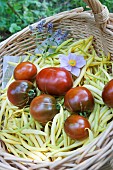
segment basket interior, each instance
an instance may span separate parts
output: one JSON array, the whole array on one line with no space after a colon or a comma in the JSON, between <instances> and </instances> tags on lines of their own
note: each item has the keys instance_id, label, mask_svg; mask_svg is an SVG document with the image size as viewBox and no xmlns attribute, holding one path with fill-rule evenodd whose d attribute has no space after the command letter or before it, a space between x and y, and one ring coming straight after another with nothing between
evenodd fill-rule
<instances>
[{"instance_id":1,"label":"basket interior","mask_svg":"<svg viewBox=\"0 0 113 170\"><path fill-rule=\"evenodd\" d=\"M55 31L56 30L60 28L61 28L63 32L68 31L70 31L69 36L77 40L85 38L91 35L95 36L94 37L94 48L99 55L100 51L104 51L107 55L108 51L113 57L113 52L111 49L111 48L113 44L113 37L107 33L103 32L96 24L94 20L94 18L91 12L89 10L88 12L84 12L78 13L72 12L69 16L68 14L59 16L49 17L49 19L47 18L45 26L50 20L53 23ZM41 41L41 39L38 39L36 40L35 36L33 36L28 26L27 28L26 28L10 37L8 40L0 44L0 50L1 70L0 77L2 77L2 62L3 56L8 55L19 56L25 54L25 52L28 52L33 53L36 46L35 42L37 41ZM34 23L33 25L34 29L37 25L37 23ZM44 33L43 36L44 38L46 35L46 33ZM110 125L110 128L108 129L110 132L111 127ZM108 138L108 143L110 140L110 138ZM96 152L93 154L96 155Z\"/></svg>"}]
</instances>

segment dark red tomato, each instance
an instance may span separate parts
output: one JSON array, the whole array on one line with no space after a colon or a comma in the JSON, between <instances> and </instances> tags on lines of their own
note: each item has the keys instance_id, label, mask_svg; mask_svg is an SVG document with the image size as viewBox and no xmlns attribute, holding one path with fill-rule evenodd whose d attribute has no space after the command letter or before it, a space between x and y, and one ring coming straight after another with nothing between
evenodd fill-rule
<instances>
[{"instance_id":1,"label":"dark red tomato","mask_svg":"<svg viewBox=\"0 0 113 170\"><path fill-rule=\"evenodd\" d=\"M37 69L35 65L33 63L26 61L28 62L22 62L15 67L14 72L14 79L17 80L27 80L31 81L35 78L37 73Z\"/></svg>"},{"instance_id":2,"label":"dark red tomato","mask_svg":"<svg viewBox=\"0 0 113 170\"><path fill-rule=\"evenodd\" d=\"M90 124L88 120L84 117L79 115L72 115L70 116L69 116L66 120L64 124L64 130L66 133L70 138L75 140L79 140L87 138L89 134L88 133L88 129L85 128L89 128L90 130Z\"/></svg>"},{"instance_id":3,"label":"dark red tomato","mask_svg":"<svg viewBox=\"0 0 113 170\"><path fill-rule=\"evenodd\" d=\"M32 101L30 105L30 113L34 119L38 121L40 123L44 124L51 120L58 112L57 108L56 107L56 100L53 96L45 94L42 94L42 95L35 97Z\"/></svg>"},{"instance_id":4,"label":"dark red tomato","mask_svg":"<svg viewBox=\"0 0 113 170\"><path fill-rule=\"evenodd\" d=\"M37 75L36 78L37 87L40 88L38 89L48 94L59 96L63 95L72 87L73 83L73 81L71 73L64 68L50 67L42 69Z\"/></svg>"},{"instance_id":5,"label":"dark red tomato","mask_svg":"<svg viewBox=\"0 0 113 170\"><path fill-rule=\"evenodd\" d=\"M94 108L94 98L92 94L87 88L79 86L80 87L76 87L69 90L66 94L64 98L64 104L67 110L69 110L71 112L91 112Z\"/></svg>"},{"instance_id":6,"label":"dark red tomato","mask_svg":"<svg viewBox=\"0 0 113 170\"><path fill-rule=\"evenodd\" d=\"M107 83L103 89L102 94L102 98L104 102L108 107L113 108L113 79L111 80Z\"/></svg>"},{"instance_id":7,"label":"dark red tomato","mask_svg":"<svg viewBox=\"0 0 113 170\"><path fill-rule=\"evenodd\" d=\"M9 100L12 104L21 108L22 108L27 105L30 104L31 100L37 95L37 92L35 86L30 81L24 80L17 80L13 82L9 85L7 93L7 96Z\"/></svg>"}]
</instances>

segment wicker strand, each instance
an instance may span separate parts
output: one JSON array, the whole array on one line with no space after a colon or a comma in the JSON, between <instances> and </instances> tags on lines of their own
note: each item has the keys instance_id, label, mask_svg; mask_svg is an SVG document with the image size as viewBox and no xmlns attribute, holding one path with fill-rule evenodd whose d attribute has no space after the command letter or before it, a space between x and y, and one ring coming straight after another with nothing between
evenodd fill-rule
<instances>
[{"instance_id":1,"label":"wicker strand","mask_svg":"<svg viewBox=\"0 0 113 170\"><path fill-rule=\"evenodd\" d=\"M94 14L97 14L102 12L104 8L103 7L103 6L100 2L99 0L84 0L84 2L86 2L92 10Z\"/></svg>"},{"instance_id":2,"label":"wicker strand","mask_svg":"<svg viewBox=\"0 0 113 170\"><path fill-rule=\"evenodd\" d=\"M97 24L100 28L105 29L108 21L109 19L109 12L107 7L102 5L100 2L101 1L95 0L84 0L84 2L86 2L92 10L95 18L95 20Z\"/></svg>"},{"instance_id":3,"label":"wicker strand","mask_svg":"<svg viewBox=\"0 0 113 170\"><path fill-rule=\"evenodd\" d=\"M98 24L102 24L107 22L109 18L109 12L107 7L105 5L104 8L102 12L97 14L94 14L95 20Z\"/></svg>"}]
</instances>

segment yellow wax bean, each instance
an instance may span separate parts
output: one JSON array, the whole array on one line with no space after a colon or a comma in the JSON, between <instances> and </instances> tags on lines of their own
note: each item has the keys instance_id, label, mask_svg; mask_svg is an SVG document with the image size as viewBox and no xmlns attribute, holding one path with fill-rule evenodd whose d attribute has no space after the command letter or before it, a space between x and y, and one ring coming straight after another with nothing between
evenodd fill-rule
<instances>
[{"instance_id":1,"label":"yellow wax bean","mask_svg":"<svg viewBox=\"0 0 113 170\"><path fill-rule=\"evenodd\" d=\"M112 62L108 61L104 61L98 62L95 61L91 63L90 66L93 67L97 66L101 64L101 62L104 64L110 64Z\"/></svg>"},{"instance_id":2,"label":"yellow wax bean","mask_svg":"<svg viewBox=\"0 0 113 170\"><path fill-rule=\"evenodd\" d=\"M2 117L5 111L6 106L7 104L7 100L3 101L2 101L0 113L0 127L1 125Z\"/></svg>"},{"instance_id":3,"label":"yellow wax bean","mask_svg":"<svg viewBox=\"0 0 113 170\"><path fill-rule=\"evenodd\" d=\"M35 129L36 125L35 127L35 121L33 121L30 126L31 129ZM39 130L40 130L40 129L39 128Z\"/></svg>"},{"instance_id":4,"label":"yellow wax bean","mask_svg":"<svg viewBox=\"0 0 113 170\"><path fill-rule=\"evenodd\" d=\"M5 133L1 133L5 138L16 141L18 142L19 140L20 139L16 137L16 136Z\"/></svg>"},{"instance_id":5,"label":"yellow wax bean","mask_svg":"<svg viewBox=\"0 0 113 170\"><path fill-rule=\"evenodd\" d=\"M112 113L111 110L112 109L110 109L106 111L102 117L101 120L102 122L105 118L106 120L106 117Z\"/></svg>"},{"instance_id":6,"label":"yellow wax bean","mask_svg":"<svg viewBox=\"0 0 113 170\"><path fill-rule=\"evenodd\" d=\"M38 121L34 121L35 123L36 129L39 130L43 127L42 126L39 122L38 124Z\"/></svg>"},{"instance_id":7,"label":"yellow wax bean","mask_svg":"<svg viewBox=\"0 0 113 170\"><path fill-rule=\"evenodd\" d=\"M60 45L59 45L55 51L56 54L62 47L66 45L74 39L72 38L70 39L69 39L65 41Z\"/></svg>"},{"instance_id":8,"label":"yellow wax bean","mask_svg":"<svg viewBox=\"0 0 113 170\"><path fill-rule=\"evenodd\" d=\"M103 125L108 123L107 122L113 118L113 114L109 114L111 115L106 115L108 116L104 119L103 120L100 124L101 127L105 126Z\"/></svg>"},{"instance_id":9,"label":"yellow wax bean","mask_svg":"<svg viewBox=\"0 0 113 170\"><path fill-rule=\"evenodd\" d=\"M88 41L92 41L93 37L91 36L85 39L81 39L72 43L72 44L68 46L68 49L70 49L70 47L76 46L80 44L87 43Z\"/></svg>"},{"instance_id":10,"label":"yellow wax bean","mask_svg":"<svg viewBox=\"0 0 113 170\"><path fill-rule=\"evenodd\" d=\"M32 153L38 156L43 160L46 161L50 161L44 154L40 152L32 151Z\"/></svg>"},{"instance_id":11,"label":"yellow wax bean","mask_svg":"<svg viewBox=\"0 0 113 170\"><path fill-rule=\"evenodd\" d=\"M11 130L6 129L2 130L3 132L10 133L16 133L20 132L24 129L28 128L32 122L33 120L32 118L26 125L18 129L12 130L12 128L9 129Z\"/></svg>"},{"instance_id":12,"label":"yellow wax bean","mask_svg":"<svg viewBox=\"0 0 113 170\"><path fill-rule=\"evenodd\" d=\"M94 75L90 73L86 72L86 74L87 74L93 78L95 78L95 80L98 79L98 80L108 82L108 80L107 79L102 77L98 77L97 75Z\"/></svg>"},{"instance_id":13,"label":"yellow wax bean","mask_svg":"<svg viewBox=\"0 0 113 170\"><path fill-rule=\"evenodd\" d=\"M14 146L7 143L6 142L6 146L9 152L13 153L15 156L19 157L18 153L16 151Z\"/></svg>"},{"instance_id":14,"label":"yellow wax bean","mask_svg":"<svg viewBox=\"0 0 113 170\"><path fill-rule=\"evenodd\" d=\"M63 135L64 147L67 147L68 145L68 141L66 133L65 134L64 130L61 131L63 131Z\"/></svg>"},{"instance_id":15,"label":"yellow wax bean","mask_svg":"<svg viewBox=\"0 0 113 170\"><path fill-rule=\"evenodd\" d=\"M100 80L99 83L92 81L91 79L89 83L91 84L89 85L91 85L98 89L99 90L100 90L99 94L100 93L101 96L101 92L103 89L100 85L99 86Z\"/></svg>"},{"instance_id":16,"label":"yellow wax bean","mask_svg":"<svg viewBox=\"0 0 113 170\"><path fill-rule=\"evenodd\" d=\"M61 136L57 139L56 144L57 142L57 147L63 140L63 134L61 134Z\"/></svg>"},{"instance_id":17,"label":"yellow wax bean","mask_svg":"<svg viewBox=\"0 0 113 170\"><path fill-rule=\"evenodd\" d=\"M100 68L106 76L109 82L111 80L111 76L108 74L106 70L101 67Z\"/></svg>"},{"instance_id":18,"label":"yellow wax bean","mask_svg":"<svg viewBox=\"0 0 113 170\"><path fill-rule=\"evenodd\" d=\"M54 64L53 59L50 57L48 59L50 63L50 64L53 68Z\"/></svg>"},{"instance_id":19,"label":"yellow wax bean","mask_svg":"<svg viewBox=\"0 0 113 170\"><path fill-rule=\"evenodd\" d=\"M34 147L30 146L20 137L19 136L21 144L27 149L33 151L33 150L36 151L48 151L48 149L46 148L39 148L41 147L37 148L39 147Z\"/></svg>"},{"instance_id":20,"label":"yellow wax bean","mask_svg":"<svg viewBox=\"0 0 113 170\"><path fill-rule=\"evenodd\" d=\"M104 115L109 109L107 106L103 106L100 111L99 119L101 119Z\"/></svg>"},{"instance_id":21,"label":"yellow wax bean","mask_svg":"<svg viewBox=\"0 0 113 170\"><path fill-rule=\"evenodd\" d=\"M36 147L40 147L35 137L35 135L31 134L29 136L30 141L32 141L33 145Z\"/></svg>"},{"instance_id":22,"label":"yellow wax bean","mask_svg":"<svg viewBox=\"0 0 113 170\"><path fill-rule=\"evenodd\" d=\"M30 141L29 136L21 134L22 133L18 132L17 135L21 137L25 140L27 141L30 146L33 146L33 144L31 140ZM18 139L19 141L19 138Z\"/></svg>"},{"instance_id":23,"label":"yellow wax bean","mask_svg":"<svg viewBox=\"0 0 113 170\"><path fill-rule=\"evenodd\" d=\"M26 153L24 153L18 149L16 148L15 147L15 151L18 155L19 154L20 157L22 157L26 159L28 159L28 157L24 154Z\"/></svg>"},{"instance_id":24,"label":"yellow wax bean","mask_svg":"<svg viewBox=\"0 0 113 170\"><path fill-rule=\"evenodd\" d=\"M64 118L64 111L62 105L60 108L60 111L58 119L58 125L57 123L58 127L57 132L55 137L56 139L57 140L61 133L63 128Z\"/></svg>"},{"instance_id":25,"label":"yellow wax bean","mask_svg":"<svg viewBox=\"0 0 113 170\"><path fill-rule=\"evenodd\" d=\"M15 67L16 65L17 67L18 63L8 61L8 64Z\"/></svg>"},{"instance_id":26,"label":"yellow wax bean","mask_svg":"<svg viewBox=\"0 0 113 170\"><path fill-rule=\"evenodd\" d=\"M84 84L83 86L90 90L94 92L100 96L102 95L102 91L95 87L91 85L88 85Z\"/></svg>"},{"instance_id":27,"label":"yellow wax bean","mask_svg":"<svg viewBox=\"0 0 113 170\"><path fill-rule=\"evenodd\" d=\"M52 145L55 145L56 142L55 141L56 128L57 120L59 116L59 114L57 114L54 118L52 123L51 132L51 141Z\"/></svg>"},{"instance_id":28,"label":"yellow wax bean","mask_svg":"<svg viewBox=\"0 0 113 170\"><path fill-rule=\"evenodd\" d=\"M89 57L91 58L87 61L87 64L83 67L79 76L74 82L73 85L73 87L76 87L78 85L85 74L86 71L92 61L93 61L93 57Z\"/></svg>"},{"instance_id":29,"label":"yellow wax bean","mask_svg":"<svg viewBox=\"0 0 113 170\"><path fill-rule=\"evenodd\" d=\"M15 120L17 128L21 128L21 120L17 118L15 118Z\"/></svg>"},{"instance_id":30,"label":"yellow wax bean","mask_svg":"<svg viewBox=\"0 0 113 170\"><path fill-rule=\"evenodd\" d=\"M21 127L25 126L24 125L24 122L23 115L22 113L21 122Z\"/></svg>"},{"instance_id":31,"label":"yellow wax bean","mask_svg":"<svg viewBox=\"0 0 113 170\"><path fill-rule=\"evenodd\" d=\"M93 141L94 137L94 135L92 131L93 130L88 129L89 134L89 138L88 143Z\"/></svg>"},{"instance_id":32,"label":"yellow wax bean","mask_svg":"<svg viewBox=\"0 0 113 170\"><path fill-rule=\"evenodd\" d=\"M37 57L38 56L35 56L31 54L32 58L30 61L30 62L34 63Z\"/></svg>"},{"instance_id":33,"label":"yellow wax bean","mask_svg":"<svg viewBox=\"0 0 113 170\"><path fill-rule=\"evenodd\" d=\"M23 129L21 132L21 133L26 134L35 134L38 135L36 134L46 136L46 133L40 130L30 129Z\"/></svg>"},{"instance_id":34,"label":"yellow wax bean","mask_svg":"<svg viewBox=\"0 0 113 170\"><path fill-rule=\"evenodd\" d=\"M85 51L83 52L87 52L90 47L91 47L92 43L92 38L91 41L87 42L89 43L84 46L86 47L81 49Z\"/></svg>"},{"instance_id":35,"label":"yellow wax bean","mask_svg":"<svg viewBox=\"0 0 113 170\"><path fill-rule=\"evenodd\" d=\"M64 146L64 140L62 140L58 145L59 149L60 148Z\"/></svg>"},{"instance_id":36,"label":"yellow wax bean","mask_svg":"<svg viewBox=\"0 0 113 170\"><path fill-rule=\"evenodd\" d=\"M68 55L68 54L65 50L61 49L60 50L59 52L63 54Z\"/></svg>"},{"instance_id":37,"label":"yellow wax bean","mask_svg":"<svg viewBox=\"0 0 113 170\"><path fill-rule=\"evenodd\" d=\"M70 155L74 153L74 151L69 151L71 152L66 151L68 152L59 152L54 154L54 157L61 157L59 156L64 157L65 157Z\"/></svg>"},{"instance_id":38,"label":"yellow wax bean","mask_svg":"<svg viewBox=\"0 0 113 170\"><path fill-rule=\"evenodd\" d=\"M15 147L21 151L25 154L26 154L27 158L30 158L34 160L42 161L42 159L38 156L30 151L29 151L21 145L15 145Z\"/></svg>"},{"instance_id":39,"label":"yellow wax bean","mask_svg":"<svg viewBox=\"0 0 113 170\"><path fill-rule=\"evenodd\" d=\"M39 65L40 61L41 63L42 57L41 56L36 59L34 64Z\"/></svg>"},{"instance_id":40,"label":"yellow wax bean","mask_svg":"<svg viewBox=\"0 0 113 170\"><path fill-rule=\"evenodd\" d=\"M96 101L94 102L100 105L104 105L104 102L102 100L98 99L95 98L94 100Z\"/></svg>"},{"instance_id":41,"label":"yellow wax bean","mask_svg":"<svg viewBox=\"0 0 113 170\"><path fill-rule=\"evenodd\" d=\"M0 135L0 138L5 142L13 145L18 144L22 143L20 141L16 141L9 139L6 138L2 135Z\"/></svg>"},{"instance_id":42,"label":"yellow wax bean","mask_svg":"<svg viewBox=\"0 0 113 170\"><path fill-rule=\"evenodd\" d=\"M28 55L24 58L23 62L24 60L24 62L29 60L31 55L32 55L32 54L28 52L24 53Z\"/></svg>"},{"instance_id":43,"label":"yellow wax bean","mask_svg":"<svg viewBox=\"0 0 113 170\"><path fill-rule=\"evenodd\" d=\"M58 59L54 58L53 60L55 65L58 65L58 67L60 63Z\"/></svg>"},{"instance_id":44,"label":"yellow wax bean","mask_svg":"<svg viewBox=\"0 0 113 170\"><path fill-rule=\"evenodd\" d=\"M50 137L50 130L49 126L50 122L47 122L45 126L44 131L46 134L45 138L46 142L47 142Z\"/></svg>"},{"instance_id":45,"label":"yellow wax bean","mask_svg":"<svg viewBox=\"0 0 113 170\"><path fill-rule=\"evenodd\" d=\"M7 127L8 120L8 116L9 108L7 108L5 112L4 124L4 128Z\"/></svg>"},{"instance_id":46,"label":"yellow wax bean","mask_svg":"<svg viewBox=\"0 0 113 170\"><path fill-rule=\"evenodd\" d=\"M97 109L95 113L94 126L94 132L97 132L99 124L99 118L100 110L100 106L101 105L97 104Z\"/></svg>"},{"instance_id":47,"label":"yellow wax bean","mask_svg":"<svg viewBox=\"0 0 113 170\"><path fill-rule=\"evenodd\" d=\"M43 136L35 135L35 137L37 140L40 147L44 147L45 139L44 141Z\"/></svg>"},{"instance_id":48,"label":"yellow wax bean","mask_svg":"<svg viewBox=\"0 0 113 170\"><path fill-rule=\"evenodd\" d=\"M58 127L56 135L55 138L56 136L56 142L58 140L60 135L61 135L62 131L62 127L63 129L62 124L60 117L61 118L59 115L58 124L57 129Z\"/></svg>"},{"instance_id":49,"label":"yellow wax bean","mask_svg":"<svg viewBox=\"0 0 113 170\"><path fill-rule=\"evenodd\" d=\"M91 125L95 117L95 113L97 109L97 103L96 105L95 103L94 108L88 119L90 123Z\"/></svg>"},{"instance_id":50,"label":"yellow wax bean","mask_svg":"<svg viewBox=\"0 0 113 170\"><path fill-rule=\"evenodd\" d=\"M41 62L39 63L39 67L41 67L42 69L44 62L44 58L41 58Z\"/></svg>"},{"instance_id":51,"label":"yellow wax bean","mask_svg":"<svg viewBox=\"0 0 113 170\"><path fill-rule=\"evenodd\" d=\"M69 146L61 148L52 152L49 154L48 153L48 157L50 157L55 156L53 155L59 152L64 151L64 152L69 151L69 150L77 147L82 145L85 141L86 140L82 141L75 141L75 143Z\"/></svg>"},{"instance_id":52,"label":"yellow wax bean","mask_svg":"<svg viewBox=\"0 0 113 170\"><path fill-rule=\"evenodd\" d=\"M23 111L22 116L23 122L23 126L25 126L28 122L27 117Z\"/></svg>"},{"instance_id":53,"label":"yellow wax bean","mask_svg":"<svg viewBox=\"0 0 113 170\"><path fill-rule=\"evenodd\" d=\"M0 95L0 102L1 104L2 100L5 100L7 96L7 93L6 95L5 91L4 89L4 93Z\"/></svg>"}]
</instances>

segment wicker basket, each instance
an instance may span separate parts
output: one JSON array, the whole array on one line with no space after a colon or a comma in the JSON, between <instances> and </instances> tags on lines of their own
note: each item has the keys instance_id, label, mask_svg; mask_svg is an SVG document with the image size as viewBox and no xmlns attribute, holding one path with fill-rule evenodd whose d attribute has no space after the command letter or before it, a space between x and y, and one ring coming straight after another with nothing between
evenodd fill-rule
<instances>
[{"instance_id":1,"label":"wicker basket","mask_svg":"<svg viewBox=\"0 0 113 170\"><path fill-rule=\"evenodd\" d=\"M61 160L53 162L40 162L19 158L10 154L5 151L1 141L0 150L0 170L6 169L11 170L18 170L16 169L25 170L30 170L34 169L45 170L49 169L56 170L62 170L66 169L75 170L93 170L93 169L97 170L105 164L110 161L113 156L112 154L113 150L113 122L111 122L109 128L96 138L96 140L84 147L75 150L73 154ZM56 29L60 28L64 31L69 29L71 33L71 37L78 38L84 38L93 35L95 41L94 45L97 52L99 53L100 49L107 53L109 52L113 58L113 14L109 14L108 8L104 6L97 0L84 0L93 11L83 11L82 7L68 11L63 12L53 16L46 18L46 24L51 21L53 22ZM25 54L23 53L27 51L32 52L36 48L35 43L30 31L29 26L19 32L13 35L4 41L0 43L0 61L1 65L0 72L0 77L2 77L2 64L3 56L7 55L11 55L15 56ZM90 152L90 150L96 145L94 152ZM31 25L36 29L37 23Z\"/></svg>"}]
</instances>

